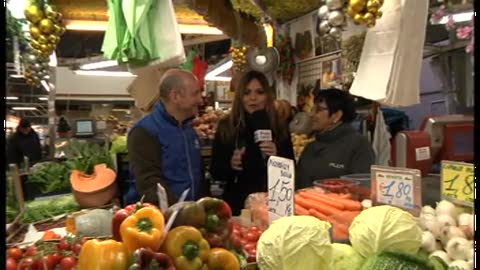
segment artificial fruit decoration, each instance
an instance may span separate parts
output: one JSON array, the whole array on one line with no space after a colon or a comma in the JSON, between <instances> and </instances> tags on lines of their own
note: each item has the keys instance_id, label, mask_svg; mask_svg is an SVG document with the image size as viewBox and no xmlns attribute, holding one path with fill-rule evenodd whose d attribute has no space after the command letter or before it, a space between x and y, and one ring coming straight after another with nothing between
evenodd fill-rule
<instances>
[{"instance_id":1,"label":"artificial fruit decoration","mask_svg":"<svg viewBox=\"0 0 480 270\"><path fill-rule=\"evenodd\" d=\"M42 9L39 6L32 3L25 9L24 14L28 21L34 24L35 24L41 21L44 17L44 13Z\"/></svg>"},{"instance_id":2,"label":"artificial fruit decoration","mask_svg":"<svg viewBox=\"0 0 480 270\"><path fill-rule=\"evenodd\" d=\"M158 251L165 236L164 227L165 226L163 214L157 209L153 207L144 207L135 212L134 214L128 217L121 223L120 230L120 234L123 242L130 253L133 253L136 249L144 247L152 249L154 251Z\"/></svg>"},{"instance_id":3,"label":"artificial fruit decoration","mask_svg":"<svg viewBox=\"0 0 480 270\"><path fill-rule=\"evenodd\" d=\"M195 228L190 226L180 226L173 229L168 233L166 238L162 247L166 254L170 256L174 261L177 270L198 270L205 269L205 264L207 263L210 251L209 243L203 238L201 232Z\"/></svg>"},{"instance_id":4,"label":"artificial fruit decoration","mask_svg":"<svg viewBox=\"0 0 480 270\"><path fill-rule=\"evenodd\" d=\"M355 24L362 24L368 26L366 27L371 27L375 26L376 20L382 16L382 12L379 9L383 6L383 1L379 0L350 0L347 10L347 14L352 18Z\"/></svg>"},{"instance_id":5,"label":"artificial fruit decoration","mask_svg":"<svg viewBox=\"0 0 480 270\"><path fill-rule=\"evenodd\" d=\"M41 44L45 44L49 43L48 38L46 35L40 35L39 37L38 35L37 41Z\"/></svg>"},{"instance_id":6,"label":"artificial fruit decoration","mask_svg":"<svg viewBox=\"0 0 480 270\"><path fill-rule=\"evenodd\" d=\"M45 34L49 34L53 32L54 32L54 25L53 21L47 18L40 20L39 27L40 31Z\"/></svg>"},{"instance_id":7,"label":"artificial fruit decoration","mask_svg":"<svg viewBox=\"0 0 480 270\"><path fill-rule=\"evenodd\" d=\"M108 240L100 241L96 239L85 241L81 249L77 269L80 270L125 270L128 266L128 255L126 247L123 243L112 240Z\"/></svg>"},{"instance_id":8,"label":"artificial fruit decoration","mask_svg":"<svg viewBox=\"0 0 480 270\"><path fill-rule=\"evenodd\" d=\"M156 269L171 270L175 270L174 264L172 260L169 256L164 253L158 252L154 252L150 249L146 248L140 248L135 251L133 257L133 264L127 270L145 270Z\"/></svg>"},{"instance_id":9,"label":"artificial fruit decoration","mask_svg":"<svg viewBox=\"0 0 480 270\"><path fill-rule=\"evenodd\" d=\"M38 39L41 34L42 34L39 28L36 26L32 24L30 26L30 34L32 38L37 39Z\"/></svg>"},{"instance_id":10,"label":"artificial fruit decoration","mask_svg":"<svg viewBox=\"0 0 480 270\"><path fill-rule=\"evenodd\" d=\"M339 40L341 36L342 31L342 27L345 23L345 17L343 7L343 1L333 0L325 1L325 5L321 6L318 11L318 16L317 33L322 37L327 36L331 36L337 40Z\"/></svg>"}]
</instances>

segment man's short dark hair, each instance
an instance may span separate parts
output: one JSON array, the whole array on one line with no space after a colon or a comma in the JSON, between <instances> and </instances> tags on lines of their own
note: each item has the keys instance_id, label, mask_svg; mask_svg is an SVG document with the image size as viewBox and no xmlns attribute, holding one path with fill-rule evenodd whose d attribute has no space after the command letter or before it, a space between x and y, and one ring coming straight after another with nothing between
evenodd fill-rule
<instances>
[{"instance_id":1,"label":"man's short dark hair","mask_svg":"<svg viewBox=\"0 0 480 270\"><path fill-rule=\"evenodd\" d=\"M27 119L21 119L19 123L19 127L24 128L32 127L31 126L31 122Z\"/></svg>"},{"instance_id":2,"label":"man's short dark hair","mask_svg":"<svg viewBox=\"0 0 480 270\"><path fill-rule=\"evenodd\" d=\"M336 112L341 110L343 113L341 120L342 122L347 123L352 122L356 118L357 114L355 108L353 96L351 96L348 92L333 88L328 89L319 91L314 100L315 104L320 103L324 101L328 107L329 115L331 115Z\"/></svg>"}]
</instances>

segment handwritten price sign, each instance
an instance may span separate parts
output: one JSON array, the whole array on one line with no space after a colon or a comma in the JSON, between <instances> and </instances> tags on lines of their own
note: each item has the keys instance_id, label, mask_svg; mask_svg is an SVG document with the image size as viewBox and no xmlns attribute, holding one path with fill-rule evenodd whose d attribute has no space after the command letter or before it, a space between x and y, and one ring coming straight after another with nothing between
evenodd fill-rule
<instances>
[{"instance_id":1,"label":"handwritten price sign","mask_svg":"<svg viewBox=\"0 0 480 270\"><path fill-rule=\"evenodd\" d=\"M292 216L294 213L294 182L295 174L294 161L289 159L273 156L269 158L267 166L268 168L268 205L270 221L277 219L284 216Z\"/></svg>"},{"instance_id":2,"label":"handwritten price sign","mask_svg":"<svg viewBox=\"0 0 480 270\"><path fill-rule=\"evenodd\" d=\"M399 207L409 211L415 214L418 212L421 207L421 176L419 170L403 168L397 168L381 166L372 166L372 192L374 204L386 204Z\"/></svg>"},{"instance_id":3,"label":"handwritten price sign","mask_svg":"<svg viewBox=\"0 0 480 270\"><path fill-rule=\"evenodd\" d=\"M474 181L474 168L473 164L461 162L446 161L442 161L441 180L442 178L441 186L442 194L442 198L447 199L460 204L468 206L473 207L474 199L474 190L475 186Z\"/></svg>"}]
</instances>

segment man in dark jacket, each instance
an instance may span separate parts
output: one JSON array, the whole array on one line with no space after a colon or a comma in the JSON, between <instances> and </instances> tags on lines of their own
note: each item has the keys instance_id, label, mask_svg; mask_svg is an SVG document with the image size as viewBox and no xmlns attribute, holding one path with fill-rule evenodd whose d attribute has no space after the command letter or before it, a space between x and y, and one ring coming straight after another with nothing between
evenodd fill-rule
<instances>
[{"instance_id":1,"label":"man in dark jacket","mask_svg":"<svg viewBox=\"0 0 480 270\"><path fill-rule=\"evenodd\" d=\"M23 163L25 155L28 158L30 165L40 161L42 157L42 153L40 140L38 135L32 128L29 120L25 119L22 119L17 127L16 132L8 139L7 146L7 158L8 164L16 163L19 166Z\"/></svg>"},{"instance_id":2,"label":"man in dark jacket","mask_svg":"<svg viewBox=\"0 0 480 270\"><path fill-rule=\"evenodd\" d=\"M133 126L128 135L127 144L133 182L125 199L125 203L130 203L140 199L140 196L145 195L144 201L158 204L157 189L158 182L166 189L169 204L176 202L184 190L191 188L186 200L194 200L208 194L208 183L204 180L200 145L197 135L190 124L198 112L198 108L202 103L201 91L193 74L189 72L173 69L166 72L162 77L159 88L160 94L160 100L155 106L153 112L142 119Z\"/></svg>"}]
</instances>

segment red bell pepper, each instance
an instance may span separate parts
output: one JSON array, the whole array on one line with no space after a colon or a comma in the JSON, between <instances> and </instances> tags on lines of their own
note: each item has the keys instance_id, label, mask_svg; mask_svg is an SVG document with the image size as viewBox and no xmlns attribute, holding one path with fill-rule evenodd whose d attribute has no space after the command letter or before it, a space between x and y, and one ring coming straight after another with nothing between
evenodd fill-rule
<instances>
[{"instance_id":1,"label":"red bell pepper","mask_svg":"<svg viewBox=\"0 0 480 270\"><path fill-rule=\"evenodd\" d=\"M221 232L228 227L228 221L232 216L232 212L230 206L224 201L220 199L216 198L209 197L205 197L198 200L197 203L203 207L207 216L205 224L205 229L209 232L217 233Z\"/></svg>"},{"instance_id":2,"label":"red bell pepper","mask_svg":"<svg viewBox=\"0 0 480 270\"><path fill-rule=\"evenodd\" d=\"M122 241L122 239L120 233L120 226L121 224L125 219L133 214L140 209L144 207L153 207L157 208L156 206L150 203L143 203L143 196L142 199L138 202L137 203L128 205L122 209L118 210L114 215L112 219L112 229L113 239L117 241Z\"/></svg>"}]
</instances>

